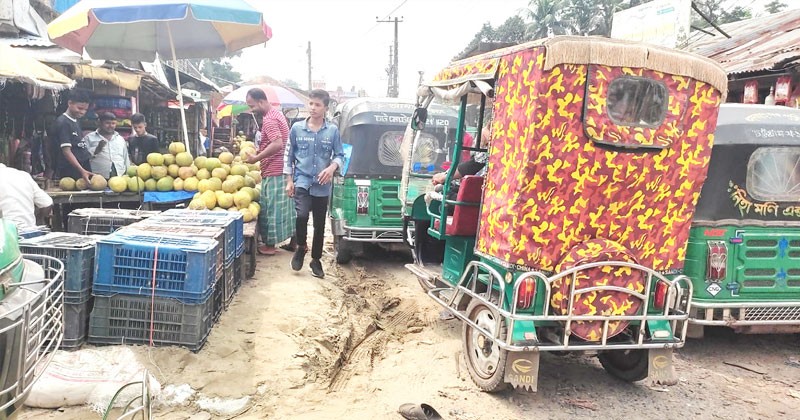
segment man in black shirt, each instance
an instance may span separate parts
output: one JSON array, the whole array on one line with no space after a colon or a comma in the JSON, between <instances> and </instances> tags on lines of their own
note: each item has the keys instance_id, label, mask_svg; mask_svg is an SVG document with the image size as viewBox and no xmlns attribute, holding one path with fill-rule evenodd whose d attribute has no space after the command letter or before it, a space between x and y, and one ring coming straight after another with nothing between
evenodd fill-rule
<instances>
[{"instance_id":1,"label":"man in black shirt","mask_svg":"<svg viewBox=\"0 0 800 420\"><path fill-rule=\"evenodd\" d=\"M88 182L93 174L90 171L90 164L91 154L88 150L88 145L83 139L82 129L78 120L84 116L88 109L90 100L87 92L80 90L73 90L69 95L67 111L58 117L54 123L52 130L52 156L51 161L55 162L56 178L70 177L76 180L82 178Z\"/></svg>"},{"instance_id":2,"label":"man in black shirt","mask_svg":"<svg viewBox=\"0 0 800 420\"><path fill-rule=\"evenodd\" d=\"M146 131L147 124L144 115L140 113L136 113L131 118L131 124L135 134L128 138L128 145L129 155L133 163L137 165L147 162L147 155L151 153L155 153L159 152L158 139Z\"/></svg>"}]
</instances>

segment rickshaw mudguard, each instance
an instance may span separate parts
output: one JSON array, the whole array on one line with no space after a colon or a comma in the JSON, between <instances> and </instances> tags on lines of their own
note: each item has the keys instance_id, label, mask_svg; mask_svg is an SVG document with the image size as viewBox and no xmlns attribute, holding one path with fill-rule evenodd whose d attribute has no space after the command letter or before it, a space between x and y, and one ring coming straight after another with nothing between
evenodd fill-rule
<instances>
[{"instance_id":1,"label":"rickshaw mudguard","mask_svg":"<svg viewBox=\"0 0 800 420\"><path fill-rule=\"evenodd\" d=\"M678 383L678 378L674 368L673 357L673 350L670 348L655 348L648 351L648 376L647 380L654 385L674 385Z\"/></svg>"},{"instance_id":2,"label":"rickshaw mudguard","mask_svg":"<svg viewBox=\"0 0 800 420\"><path fill-rule=\"evenodd\" d=\"M540 352L509 352L506 359L504 375L504 381L515 388L522 388L528 391L535 392L538 390L538 385L539 362Z\"/></svg>"}]
</instances>

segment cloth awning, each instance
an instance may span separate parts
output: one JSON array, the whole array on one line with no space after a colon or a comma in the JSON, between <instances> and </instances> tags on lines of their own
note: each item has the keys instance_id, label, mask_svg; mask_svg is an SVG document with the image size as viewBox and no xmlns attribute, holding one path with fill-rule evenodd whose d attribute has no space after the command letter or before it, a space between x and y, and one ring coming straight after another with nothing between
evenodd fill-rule
<instances>
[{"instance_id":1,"label":"cloth awning","mask_svg":"<svg viewBox=\"0 0 800 420\"><path fill-rule=\"evenodd\" d=\"M117 69L111 69L104 67L95 67L83 64L78 64L74 66L74 77L79 78L84 78L107 81L115 85L125 89L135 91L139 89L141 82L142 75L137 74Z\"/></svg>"},{"instance_id":2,"label":"cloth awning","mask_svg":"<svg viewBox=\"0 0 800 420\"><path fill-rule=\"evenodd\" d=\"M5 45L0 44L0 57L4 57L0 62L0 79L9 79L31 84L42 88L56 90L62 90L74 86L75 81L52 68L30 57L26 53Z\"/></svg>"}]
</instances>

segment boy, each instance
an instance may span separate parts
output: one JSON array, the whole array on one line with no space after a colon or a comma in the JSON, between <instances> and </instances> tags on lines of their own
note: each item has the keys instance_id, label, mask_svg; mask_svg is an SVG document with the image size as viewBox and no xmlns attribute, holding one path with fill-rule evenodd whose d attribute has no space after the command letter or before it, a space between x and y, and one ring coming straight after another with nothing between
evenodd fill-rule
<instances>
[{"instance_id":1,"label":"boy","mask_svg":"<svg viewBox=\"0 0 800 420\"><path fill-rule=\"evenodd\" d=\"M335 171L342 166L344 155L338 128L326 121L325 117L330 100L329 94L325 90L315 89L310 92L308 104L309 117L303 121L296 122L290 131L289 144L286 149L284 163L284 174L289 175L285 191L290 197L294 197L296 213L296 231L297 247L291 262L292 270L299 271L302 267L304 258L307 251L307 230L309 213L313 213L314 233L309 267L314 277L325 278L320 260L322 253L326 215L331 188L331 182Z\"/></svg>"},{"instance_id":2,"label":"boy","mask_svg":"<svg viewBox=\"0 0 800 420\"><path fill-rule=\"evenodd\" d=\"M131 122L134 133L128 139L128 145L129 155L134 164L137 165L147 162L147 154L159 152L158 139L154 136L148 133L146 129L147 125L144 115L140 113L136 113L131 118Z\"/></svg>"},{"instance_id":3,"label":"boy","mask_svg":"<svg viewBox=\"0 0 800 420\"><path fill-rule=\"evenodd\" d=\"M99 174L107 179L113 176L124 175L130 165L130 161L126 142L119 133L115 130L117 121L115 115L108 112L104 112L99 115L97 130L86 135L84 139L92 156L90 163L94 173Z\"/></svg>"},{"instance_id":4,"label":"boy","mask_svg":"<svg viewBox=\"0 0 800 420\"><path fill-rule=\"evenodd\" d=\"M70 92L66 111L55 120L52 129L52 146L49 160L55 164L55 179L69 177L76 180L82 178L88 183L92 175L90 168L91 154L88 150L88 146L83 138L81 125L78 120L85 115L89 107L90 98L87 92L77 89Z\"/></svg>"}]
</instances>

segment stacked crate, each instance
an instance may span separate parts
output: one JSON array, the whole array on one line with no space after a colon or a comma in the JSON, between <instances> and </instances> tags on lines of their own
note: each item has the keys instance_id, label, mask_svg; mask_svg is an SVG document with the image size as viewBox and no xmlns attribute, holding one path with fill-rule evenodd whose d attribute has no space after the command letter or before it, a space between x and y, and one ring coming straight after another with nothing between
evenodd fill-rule
<instances>
[{"instance_id":1,"label":"stacked crate","mask_svg":"<svg viewBox=\"0 0 800 420\"><path fill-rule=\"evenodd\" d=\"M67 226L69 232L86 235L106 235L114 232L123 227L158 214L160 212L122 209L83 208L74 210L69 214Z\"/></svg>"},{"instance_id":2,"label":"stacked crate","mask_svg":"<svg viewBox=\"0 0 800 420\"><path fill-rule=\"evenodd\" d=\"M95 246L95 239L86 236L67 233L47 233L47 234L21 240L19 244L21 252L28 254L46 255L60 260L64 266L64 337L60 348L70 350L78 348L86 341L89 316L92 307L91 288L94 268Z\"/></svg>"},{"instance_id":3,"label":"stacked crate","mask_svg":"<svg viewBox=\"0 0 800 420\"><path fill-rule=\"evenodd\" d=\"M95 302L89 324L89 342L95 344L125 344L180 345L196 351L202 347L215 321L214 296L218 251L221 245L214 239L198 237L179 237L166 234L125 229L98 240L93 291Z\"/></svg>"}]
</instances>

